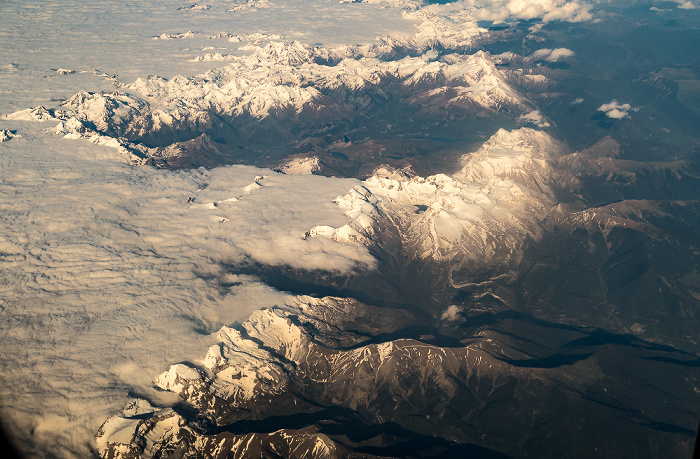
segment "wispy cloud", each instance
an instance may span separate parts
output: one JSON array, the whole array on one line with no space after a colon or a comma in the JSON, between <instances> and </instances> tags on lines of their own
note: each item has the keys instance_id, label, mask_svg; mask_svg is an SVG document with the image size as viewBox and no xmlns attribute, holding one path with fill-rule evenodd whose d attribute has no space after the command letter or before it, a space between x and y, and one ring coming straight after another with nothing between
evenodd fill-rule
<instances>
[{"instance_id":1,"label":"wispy cloud","mask_svg":"<svg viewBox=\"0 0 700 459\"><path fill-rule=\"evenodd\" d=\"M698 9L699 7L697 0L694 1L690 0L671 0L662 3L666 3L666 8L661 8L654 6L650 7L650 11L662 12L666 12L673 11L673 9L668 7L668 3L676 3L678 9L687 9L685 10L694 9Z\"/></svg>"}]
</instances>

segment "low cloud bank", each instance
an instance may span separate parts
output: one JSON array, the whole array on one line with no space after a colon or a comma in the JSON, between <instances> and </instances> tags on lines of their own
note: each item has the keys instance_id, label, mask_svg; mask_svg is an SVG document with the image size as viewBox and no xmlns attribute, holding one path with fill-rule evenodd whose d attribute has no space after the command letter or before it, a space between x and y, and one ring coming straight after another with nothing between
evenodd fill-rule
<instances>
[{"instance_id":1,"label":"low cloud bank","mask_svg":"<svg viewBox=\"0 0 700 459\"><path fill-rule=\"evenodd\" d=\"M222 326L248 317L253 310L289 301L288 295L268 287L254 277L228 274L225 266L253 262L341 272L371 268L373 260L364 247L328 241L303 239L304 232L317 224L341 225L348 221L332 200L360 182L352 179L332 179L314 176L288 176L252 167L238 166L210 170L170 172L144 168L133 168L115 161L115 149L55 138L41 131L41 124L14 122L24 137L1 145L0 169L0 308L3 318L0 328L1 366L7 370L0 378L0 396L6 403L1 414L6 425L14 426L14 435L38 456L48 450L78 457L89 456L88 444L102 421L134 391L160 401L164 395L152 390L151 378L173 362L200 358L201 349L213 343L212 333Z\"/></svg>"}]
</instances>

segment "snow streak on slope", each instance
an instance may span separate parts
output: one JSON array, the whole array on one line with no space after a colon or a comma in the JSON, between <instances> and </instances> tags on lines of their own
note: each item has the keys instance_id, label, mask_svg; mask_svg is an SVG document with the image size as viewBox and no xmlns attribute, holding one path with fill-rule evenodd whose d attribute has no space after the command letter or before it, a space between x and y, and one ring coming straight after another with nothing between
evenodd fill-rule
<instances>
[{"instance_id":1,"label":"snow streak on slope","mask_svg":"<svg viewBox=\"0 0 700 459\"><path fill-rule=\"evenodd\" d=\"M415 400L427 395L436 404L428 410L438 417L451 409L450 404L463 380L473 382L483 378L494 390L509 383L509 379L526 376L520 371L489 357L480 344L467 347L443 348L408 339L377 343L363 344L372 334L397 330L411 320L410 313L369 307L354 300L329 297L319 299L302 296L282 307L268 308L254 312L241 326L240 331L224 326L217 335L218 343L210 348L201 364L205 371L183 364L173 365L154 381L162 389L176 393L208 420L221 427L242 419L263 419L269 416L294 414L327 406L343 407L358 411L376 422L389 422ZM175 446L181 452L216 457L234 452L244 458L256 455L234 435L204 435L187 425L188 421L170 410L157 410L141 400L133 400L122 414L110 418L100 429L97 442L101 457L124 457L129 453L151 458ZM346 457L343 453L313 454L306 450L301 457ZM339 446L322 435L318 437L332 451ZM488 359L488 370L481 364Z\"/></svg>"},{"instance_id":2,"label":"snow streak on slope","mask_svg":"<svg viewBox=\"0 0 700 459\"><path fill-rule=\"evenodd\" d=\"M408 57L398 60L386 60L369 52L369 56L355 55L360 51L349 48L333 49L310 47L299 42L283 43L275 42L256 49L251 55L238 58L223 69L193 78L177 77L171 80L155 77L140 79L125 87L143 95L157 107L167 107L168 113L183 109L196 110L212 109L221 114L232 116L246 113L256 117L268 116L271 110L289 107L301 111L306 104L326 93L334 90L361 91L370 85L378 85L385 79L397 79L404 87L416 87L416 99L426 98L430 94L421 86L437 86L434 82L439 81L441 86L457 89L461 98L469 99L487 110L522 107L524 100L506 82L487 54L480 52L473 55L451 54L438 58L437 53L429 52L417 57ZM89 109L76 106L78 113L87 113ZM330 66L321 62L334 62Z\"/></svg>"}]
</instances>

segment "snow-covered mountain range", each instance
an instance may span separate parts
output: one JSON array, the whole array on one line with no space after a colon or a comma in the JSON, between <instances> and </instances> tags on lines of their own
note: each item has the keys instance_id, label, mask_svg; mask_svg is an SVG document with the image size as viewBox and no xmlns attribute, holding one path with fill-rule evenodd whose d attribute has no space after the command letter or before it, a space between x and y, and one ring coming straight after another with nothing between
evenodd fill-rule
<instances>
[{"instance_id":1,"label":"snow-covered mountain range","mask_svg":"<svg viewBox=\"0 0 700 459\"><path fill-rule=\"evenodd\" d=\"M520 436L531 436L543 428L576 439L590 434L600 421L587 418L587 397L596 397L605 407L602 411L624 417L615 406L621 396L613 379L602 383L607 396L591 388L587 382L604 375L615 377L617 370L591 367L591 354L605 361L627 354L628 364L635 366L640 359L622 346L613 345L608 356L601 352L605 344L590 340L597 332L573 327L561 330L557 338L547 340L565 354L528 353L524 330L546 332L549 325L529 323L527 318L498 319L492 324L473 325L461 341L405 328L417 319L408 311L371 307L349 299L298 297L295 305L259 310L237 328L223 327L218 334L219 343L211 347L200 364L176 364L154 380L161 389L177 393L195 413L179 408L158 409L142 399L133 400L121 413L107 420L98 431L97 443L101 457L159 457L163 455L203 455L209 457L279 455L286 457L382 457L401 455L403 441L413 445L413 453L436 451L499 456L491 448L514 455L522 446ZM519 425L517 436L511 428L493 432L486 440L477 432L496 419L515 415L528 417L529 422ZM645 447L620 437L618 441L607 446L611 452L642 451ZM668 349L649 347L648 352L670 357ZM692 390L692 385L682 383L676 388L684 394ZM514 395L524 402L515 406L507 401ZM624 432L630 430L626 420L616 426ZM459 335L458 328L443 327L443 331ZM514 332L507 347L502 337ZM467 424L471 429L455 427ZM565 409L559 404L568 401Z\"/></svg>"},{"instance_id":2,"label":"snow-covered mountain range","mask_svg":"<svg viewBox=\"0 0 700 459\"><path fill-rule=\"evenodd\" d=\"M504 74L496 68L488 54L480 51L472 55L453 54L439 55L432 50L418 56L389 59L375 55L377 51L358 48L328 49L304 45L298 42L272 42L243 57L238 57L224 68L196 77L177 76L171 79L154 76L131 83L112 93L78 93L53 110L39 107L10 114L7 119L63 120L54 131L68 138L85 138L97 143L115 146L135 164L151 164L173 168L198 162L197 154L208 150L184 145L203 135L218 139L219 163L235 155L235 148L272 142L283 145L293 141L288 131L300 130L308 136L322 136L327 131L342 131L345 125L370 123L385 110L382 106L393 99L405 110L413 111L415 119L468 118L487 118L522 115L531 111L532 105L509 84ZM270 138L270 129L279 134L279 139Z\"/></svg>"},{"instance_id":3,"label":"snow-covered mountain range","mask_svg":"<svg viewBox=\"0 0 700 459\"><path fill-rule=\"evenodd\" d=\"M584 206L585 196L566 203L560 197L581 192L581 181L598 180L601 186L613 186L620 180L606 168L589 167L572 176L567 169L586 160L606 162L595 153L604 150L616 156L609 138L587 151L570 153L564 145L542 131L525 128L499 131L476 151L464 155L460 171L421 178L406 170L382 169L334 201L349 220L343 227L315 226L302 239L324 238L366 246L379 259L379 290L363 284L369 299L398 281L405 308L369 306L349 297L297 297L294 304L256 311L241 325L222 328L202 361L175 364L153 381L158 388L175 393L195 411L150 406L145 400L135 400L123 413L108 419L97 434L101 457L156 456L164 454L253 455L263 451L319 457L351 456L369 451L378 456L400 455L399 443L417 432L433 438L422 446L456 453L466 444L483 454L515 454L523 447L508 429L485 440L478 436L482 423L507 416L532 419L522 434L529 438L542 424L566 437L592 434L603 411L625 417L617 408L624 397L617 370L590 367L592 360L629 358L635 368L639 357L626 347L633 334L654 341L678 344L695 333L694 323L672 330L684 338L668 340L670 328L661 333L651 325L669 311L649 309L638 297L659 286L658 300L669 294L678 301L694 301L679 283L655 279L656 265L638 275L638 255L629 256L629 241L643 240L649 251L679 251L678 240L670 240L655 224L673 207L697 204L628 199L605 206ZM592 274L597 269L599 285L587 278L583 288L603 289L601 301L625 312L611 319L609 309L577 309L579 287L558 288ZM570 262L552 261L552 254L575 242L572 258L581 265L556 274L550 272ZM589 386L589 380L611 377L601 404L606 407L592 416L587 398L599 396L600 385ZM674 163L654 169L693 180L692 170ZM609 451L629 451L639 447L622 440L608 445ZM582 321L618 332L623 339L599 330L573 325ZM521 399L540 401L514 408L507 402L514 393ZM646 353L671 352L671 346L647 344ZM639 165L618 163L619 174L633 174ZM664 448L677 440L657 438L654 448ZM563 415L560 404L541 401L568 400L569 412ZM367 436L346 436L349 429L367 429ZM536 285L542 282L554 282L545 296ZM304 272L287 271L284 277L304 279ZM685 394L695 390L690 382L676 388ZM650 378L650 368L640 364L641 378ZM350 277L344 281L349 292L358 287ZM622 429L635 430L634 421L625 419ZM430 302L443 308L450 297L454 304L436 312ZM523 330L532 328L537 338L526 338ZM675 350L678 362L691 357ZM628 298L619 296L620 289L633 292ZM605 346L613 346L612 354L603 357ZM471 425L474 429L453 429L453 425ZM538 320L527 315L538 308ZM426 314L433 319L418 327ZM503 312L521 309L520 316ZM541 453L555 447L550 441ZM662 390L653 383L649 391Z\"/></svg>"},{"instance_id":4,"label":"snow-covered mountain range","mask_svg":"<svg viewBox=\"0 0 700 459\"><path fill-rule=\"evenodd\" d=\"M360 186L335 201L352 221L339 229L317 227L309 230L309 236L325 236L341 241L355 241L369 245L375 243L379 245L387 223L396 226L405 252L416 259L453 260L461 257L463 263L494 266L508 261L513 256L518 258L526 239L538 240L541 236L540 222L547 218L556 200L549 186L553 180L552 163L562 152L563 146L543 132L524 128L516 131L499 131L476 152L465 156L463 169L451 177L441 174L425 178L408 175L404 172L380 169Z\"/></svg>"},{"instance_id":5,"label":"snow-covered mountain range","mask_svg":"<svg viewBox=\"0 0 700 459\"><path fill-rule=\"evenodd\" d=\"M60 4L0 7L9 20L5 36L23 37L3 52L14 57L0 68L0 105L1 283L0 312L3 373L0 398L19 444L38 456L166 457L546 457L681 457L689 453L697 419L688 407L698 396L700 337L700 169L697 152L697 63L667 43L695 38L692 12L578 0L520 1L308 0L211 0L206 3L106 2L88 6L68 0ZM23 22L29 11L38 16L39 33ZM29 75L37 94L19 83Z\"/></svg>"}]
</instances>

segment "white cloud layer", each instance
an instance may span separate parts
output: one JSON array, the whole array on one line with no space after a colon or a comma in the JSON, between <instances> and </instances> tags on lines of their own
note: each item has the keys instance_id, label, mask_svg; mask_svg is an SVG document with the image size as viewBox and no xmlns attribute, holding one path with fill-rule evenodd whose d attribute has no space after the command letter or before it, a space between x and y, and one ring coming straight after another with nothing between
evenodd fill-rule
<instances>
[{"instance_id":1,"label":"white cloud layer","mask_svg":"<svg viewBox=\"0 0 700 459\"><path fill-rule=\"evenodd\" d=\"M69 0L48 3L40 0L24 0L18 3L0 1L0 16L2 20L2 59L0 63L0 112L5 113L41 104L46 105L51 98L68 97L81 89L113 91L112 83L93 76L91 69L98 69L112 74L117 73L122 81L130 81L151 74L170 78L179 73L189 75L205 72L212 66L205 62L185 62L197 55L203 46L229 46L225 53L237 53L241 43L227 41L232 37L255 38L258 32L328 46L376 42L377 36L410 36L418 31L413 22L402 18L400 9L368 5L340 4L326 0L286 0L282 2L270 2L269 8L256 8L234 12L226 10L241 3L227 1L210 2L212 9L176 11L187 3L153 0L126 2L118 0L103 0L96 2ZM154 35L176 35L190 30L196 32L193 37L182 40L151 40ZM57 75L52 69L76 69L75 75ZM214 40L207 38L221 33L229 38ZM16 37L33 37L31 41Z\"/></svg>"},{"instance_id":2,"label":"white cloud layer","mask_svg":"<svg viewBox=\"0 0 700 459\"><path fill-rule=\"evenodd\" d=\"M365 248L322 238L301 239L301 235L312 226L342 227L347 221L332 200L360 183L356 180L282 175L250 167L230 167L208 171L172 172L132 168L115 160L115 150L85 142L68 141L45 135L37 123L3 121L3 126L22 135L0 144L0 344L0 396L3 420L34 457L50 453L66 457L89 457L88 443L106 417L123 406L133 389L155 399L167 396L152 389L151 379L174 362L199 359L201 349L214 343L208 332L246 317L255 309L288 302L290 298L249 276L227 274L225 266L253 261L307 269L324 268L342 272L372 265L374 261ZM4 20L4 62L0 74L0 111L6 113L70 96L81 89L112 90L109 74L118 73L123 81L146 75L196 74L209 69L207 63L186 61L211 43L212 34L253 34L259 31L305 42L329 45L372 42L377 35L414 35L426 42L438 39L462 44L480 31L466 21L455 21L447 32L438 18L418 30L396 10L315 0L276 2L255 11L226 11L231 2L210 1L211 9L177 11L171 1L42 2L30 0L21 2L0 2L0 15ZM502 20L509 18L578 21L591 20L591 4L575 0L464 0L478 19ZM154 34L169 36L188 30L199 31L180 40L151 40ZM239 44L220 38L217 46L231 45L230 53L237 53ZM75 69L59 73L50 69Z\"/></svg>"},{"instance_id":3,"label":"white cloud layer","mask_svg":"<svg viewBox=\"0 0 700 459\"><path fill-rule=\"evenodd\" d=\"M152 377L174 362L198 358L201 348L213 343L208 333L247 316L257 308L288 302L288 297L248 276L227 274L224 266L252 260L270 264L284 264L307 269L326 267L342 272L374 262L364 247L320 239L302 240L305 231L315 225L342 225L348 220L331 200L360 183L356 180L308 176L286 176L266 170L242 166L205 170L173 172L127 166L118 161L114 149L53 137L41 131L46 124L16 121L4 123L23 136L0 144L0 349L0 398L3 402L2 419L24 443L72 457L88 457L87 443L107 416L125 403L129 389L161 396L150 388Z\"/></svg>"}]
</instances>

